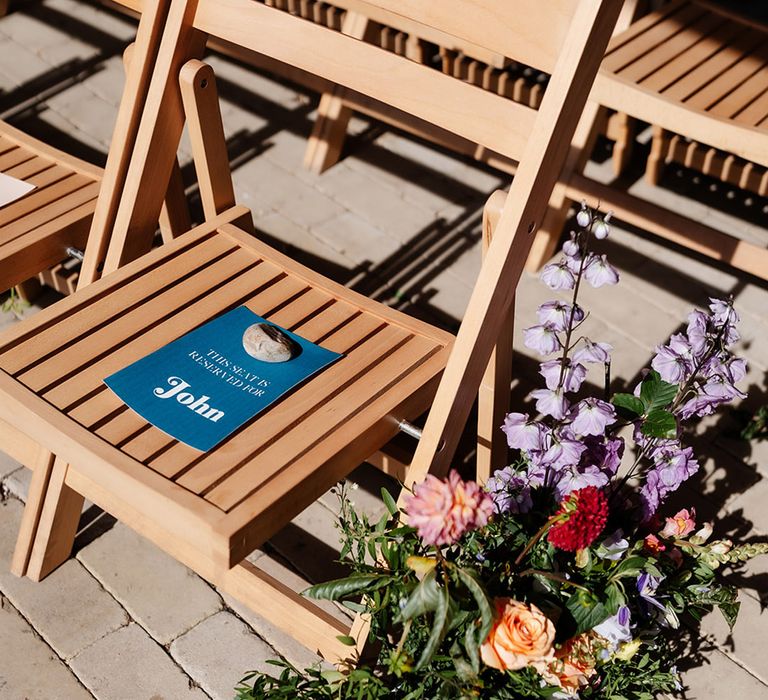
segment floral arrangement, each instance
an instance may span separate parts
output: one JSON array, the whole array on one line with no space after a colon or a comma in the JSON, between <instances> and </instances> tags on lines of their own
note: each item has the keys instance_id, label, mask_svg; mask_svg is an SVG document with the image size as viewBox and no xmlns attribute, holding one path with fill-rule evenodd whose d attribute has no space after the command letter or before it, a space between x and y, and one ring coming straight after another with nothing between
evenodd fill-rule
<instances>
[{"instance_id":1,"label":"floral arrangement","mask_svg":"<svg viewBox=\"0 0 768 700\"><path fill-rule=\"evenodd\" d=\"M296 669L281 661L279 677L252 673L238 689L241 698L424 698L583 698L648 699L680 689L674 644L684 615L696 620L717 606L731 627L739 611L735 588L720 581L716 569L737 566L755 555L768 552L768 543L736 546L727 539L712 539L713 526L698 522L693 507L665 513L665 500L700 468L691 448L682 443L683 425L744 394L735 386L746 375L746 363L731 352L738 316L729 300L710 300L709 312L692 311L686 329L658 348L649 368L632 393L617 393L608 401L611 346L582 336L580 328L588 316L577 301L582 283L598 287L618 283L618 273L606 259L590 251L591 241L608 236L610 215L600 216L583 206L561 260L544 267L541 278L551 289L571 292L570 301L552 300L538 308L538 324L524 330L524 344L546 358L539 367L545 386L531 393L538 415L510 412L502 427L516 460L481 486L452 471L444 481L431 474L398 504L383 491L388 512L375 524L354 511L342 490L342 555L354 571L349 577L309 588L307 596L339 601L370 619L369 654L338 670ZM604 368L604 396L579 396L591 365Z\"/></svg>"}]
</instances>

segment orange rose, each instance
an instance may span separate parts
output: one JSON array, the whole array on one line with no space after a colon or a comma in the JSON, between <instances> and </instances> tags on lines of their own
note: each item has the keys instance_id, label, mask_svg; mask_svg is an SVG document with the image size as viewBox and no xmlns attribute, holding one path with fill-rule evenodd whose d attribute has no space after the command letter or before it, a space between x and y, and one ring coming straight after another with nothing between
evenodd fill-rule
<instances>
[{"instance_id":1,"label":"orange rose","mask_svg":"<svg viewBox=\"0 0 768 700\"><path fill-rule=\"evenodd\" d=\"M496 598L495 603L497 619L487 638L480 648L481 657L485 664L499 670L518 670L532 663L553 657L554 624L534 605L527 605L509 598Z\"/></svg>"}]
</instances>

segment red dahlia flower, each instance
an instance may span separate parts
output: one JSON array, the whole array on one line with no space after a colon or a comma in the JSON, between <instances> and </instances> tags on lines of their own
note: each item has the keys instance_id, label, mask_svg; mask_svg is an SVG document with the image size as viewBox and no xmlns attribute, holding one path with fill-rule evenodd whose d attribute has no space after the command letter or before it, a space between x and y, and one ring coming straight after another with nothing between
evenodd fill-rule
<instances>
[{"instance_id":1,"label":"red dahlia flower","mask_svg":"<svg viewBox=\"0 0 768 700\"><path fill-rule=\"evenodd\" d=\"M594 542L604 529L608 515L608 504L605 495L594 486L589 486L573 492L564 500L555 516L556 524L548 531L548 541L556 547L566 551L575 551L586 548Z\"/></svg>"}]
</instances>

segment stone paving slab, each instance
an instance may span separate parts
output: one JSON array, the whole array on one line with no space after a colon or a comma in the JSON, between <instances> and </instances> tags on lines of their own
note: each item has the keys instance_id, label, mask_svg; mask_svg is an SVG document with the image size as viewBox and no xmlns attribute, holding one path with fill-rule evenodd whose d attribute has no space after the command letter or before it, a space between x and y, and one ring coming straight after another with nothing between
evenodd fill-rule
<instances>
[{"instance_id":1,"label":"stone paving slab","mask_svg":"<svg viewBox=\"0 0 768 700\"><path fill-rule=\"evenodd\" d=\"M229 612L220 612L208 618L174 641L170 648L171 655L203 689L213 700L232 700L233 690L249 670L277 674L278 668L266 662L275 657L274 650L252 632L250 627Z\"/></svg>"},{"instance_id":2,"label":"stone paving slab","mask_svg":"<svg viewBox=\"0 0 768 700\"><path fill-rule=\"evenodd\" d=\"M176 664L161 646L157 645L138 624L131 623L96 642L70 661L71 668L86 687L100 700L203 700L208 697Z\"/></svg>"},{"instance_id":3,"label":"stone paving slab","mask_svg":"<svg viewBox=\"0 0 768 700\"><path fill-rule=\"evenodd\" d=\"M22 509L21 503L13 498L0 504L0 591L31 624L61 658L69 659L104 636L128 623L128 617L122 608L76 560L70 559L39 584L26 578L20 579L10 573L10 563Z\"/></svg>"},{"instance_id":4,"label":"stone paving slab","mask_svg":"<svg viewBox=\"0 0 768 700\"><path fill-rule=\"evenodd\" d=\"M222 606L222 600L208 584L187 568L163 552L150 542L119 522L112 529L78 552L77 559L157 642L166 645L208 617L218 612Z\"/></svg>"},{"instance_id":5,"label":"stone paving slab","mask_svg":"<svg viewBox=\"0 0 768 700\"><path fill-rule=\"evenodd\" d=\"M19 614L6 598L0 596L0 700L88 700L93 697L79 682L70 670L35 632L34 628Z\"/></svg>"}]
</instances>

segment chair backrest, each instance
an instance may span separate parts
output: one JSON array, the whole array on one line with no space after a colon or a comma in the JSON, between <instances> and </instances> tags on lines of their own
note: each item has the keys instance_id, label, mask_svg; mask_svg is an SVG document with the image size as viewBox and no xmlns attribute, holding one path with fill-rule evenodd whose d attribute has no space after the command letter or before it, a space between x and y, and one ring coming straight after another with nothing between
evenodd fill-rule
<instances>
[{"instance_id":1,"label":"chair backrest","mask_svg":"<svg viewBox=\"0 0 768 700\"><path fill-rule=\"evenodd\" d=\"M564 161L575 128L622 4L621 0L438 0L366 0L359 3L390 12L552 74L539 111L487 92L418 63L253 0L172 0L104 268L108 272L148 250L161 204L161 183L167 182L184 121L178 79L182 64L199 56L209 36L243 46L345 86L521 162L471 301L419 450L445 463L451 456L503 318L510 305L530 245Z\"/></svg>"}]
</instances>

